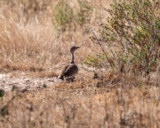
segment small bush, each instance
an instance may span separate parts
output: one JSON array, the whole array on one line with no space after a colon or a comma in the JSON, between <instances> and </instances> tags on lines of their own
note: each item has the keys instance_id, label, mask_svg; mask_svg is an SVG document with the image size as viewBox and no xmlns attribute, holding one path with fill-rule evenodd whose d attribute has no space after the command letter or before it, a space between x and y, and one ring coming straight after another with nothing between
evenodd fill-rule
<instances>
[{"instance_id":1,"label":"small bush","mask_svg":"<svg viewBox=\"0 0 160 128\"><path fill-rule=\"evenodd\" d=\"M0 97L2 98L4 96L5 92L3 89L0 89Z\"/></svg>"},{"instance_id":2,"label":"small bush","mask_svg":"<svg viewBox=\"0 0 160 128\"><path fill-rule=\"evenodd\" d=\"M90 21L92 12L93 10L92 6L90 6L88 2L79 0L78 1L80 8L79 12L77 14L77 23L81 25L81 26L85 24L85 23Z\"/></svg>"},{"instance_id":3,"label":"small bush","mask_svg":"<svg viewBox=\"0 0 160 128\"><path fill-rule=\"evenodd\" d=\"M74 26L75 29L73 30L76 30L77 26L78 25L82 26L81 27L85 25L86 23L90 21L92 12L93 11L92 6L89 4L90 3L82 0L78 0L79 7L80 7L78 11L77 9L74 15L73 12L73 8L68 5L64 0L60 0L53 11L53 24L57 31L58 30L63 32L69 30Z\"/></svg>"},{"instance_id":4,"label":"small bush","mask_svg":"<svg viewBox=\"0 0 160 128\"><path fill-rule=\"evenodd\" d=\"M137 1L131 0L125 1L127 0L122 0L120 1L114 0L112 5L111 3L111 9L106 10L108 9L102 8L105 10L110 13L110 17L107 18L107 22L106 24L102 24L103 32L101 33L104 40L106 42L110 44L114 43L118 45L119 49L117 53L115 53L116 57L115 61L126 66L126 69L129 70L131 69L148 73L154 69L157 65L159 61L160 55L159 57L160 35L160 8L158 3L153 0L154 1L148 0L143 0Z\"/></svg>"},{"instance_id":5,"label":"small bush","mask_svg":"<svg viewBox=\"0 0 160 128\"><path fill-rule=\"evenodd\" d=\"M110 41L117 42L123 49L121 53L125 55L126 59L129 60L130 64L137 65L137 64L141 65L145 72L149 73L154 66L158 64L159 58L159 49L156 49L159 47L160 31L160 17L159 19L160 14L159 12L160 10L158 5L159 4L154 1L149 0L133 1L135 0L126 1L124 0L120 2L118 2L115 0L113 5L112 3L112 6L111 4L112 10L106 10L110 13L111 17L112 18L108 18L108 23L107 25L103 25L104 31L103 30L103 35L106 41Z\"/></svg>"},{"instance_id":6,"label":"small bush","mask_svg":"<svg viewBox=\"0 0 160 128\"><path fill-rule=\"evenodd\" d=\"M70 6L69 8L69 5L64 2L64 0L61 0L55 8L54 10L55 12L54 11L54 16L53 23L56 29L59 30L65 31L67 27L71 24L73 17L73 10Z\"/></svg>"}]
</instances>

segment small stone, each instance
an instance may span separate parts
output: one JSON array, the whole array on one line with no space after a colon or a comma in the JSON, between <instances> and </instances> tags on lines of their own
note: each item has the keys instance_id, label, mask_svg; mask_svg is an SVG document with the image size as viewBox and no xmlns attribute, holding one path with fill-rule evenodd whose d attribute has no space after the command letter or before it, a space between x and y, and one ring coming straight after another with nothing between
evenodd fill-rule
<instances>
[{"instance_id":1,"label":"small stone","mask_svg":"<svg viewBox=\"0 0 160 128\"><path fill-rule=\"evenodd\" d=\"M48 86L44 83L43 86L45 88Z\"/></svg>"}]
</instances>

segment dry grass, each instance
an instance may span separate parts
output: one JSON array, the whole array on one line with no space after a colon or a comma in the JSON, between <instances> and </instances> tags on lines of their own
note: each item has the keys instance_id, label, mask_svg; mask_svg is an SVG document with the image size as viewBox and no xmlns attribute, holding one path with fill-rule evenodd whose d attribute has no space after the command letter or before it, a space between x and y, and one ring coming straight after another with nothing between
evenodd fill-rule
<instances>
[{"instance_id":1,"label":"dry grass","mask_svg":"<svg viewBox=\"0 0 160 128\"><path fill-rule=\"evenodd\" d=\"M13 88L13 91L7 91L0 103L0 127L9 128L49 128L53 127L58 128L64 127L71 128L77 127L82 128L86 128L90 127L101 128L137 127L152 128L160 127L160 111L159 78L159 71L157 71L156 77L152 79L152 76L149 76L148 81L138 78L127 73L113 73L106 69L99 72L99 78L95 79L92 79L93 75L89 72L85 71L80 68L80 72L73 83L56 82L56 77L62 65L70 62L69 47L73 45L81 46L81 49L77 50L75 54L75 61L78 65L86 59L86 55L95 55L101 52L101 50L97 45L92 43L88 37L92 35L89 31L79 27L76 31L65 32L57 37L57 32L54 28L52 22L52 9L55 5L55 1L46 0L46 7L40 2L37 6L34 4L30 7L30 0L24 0L29 11L27 12L18 0L12 2L1 0L0 13L0 71L2 76L0 76L0 87L7 90L6 88ZM94 5L94 9L92 19L90 25L95 31L97 26L100 22L104 22L107 15L101 9L97 15L100 3L104 5L108 8L112 0L88 0ZM67 1L71 6L73 5L78 8L77 2ZM26 88L22 88L25 84Z\"/></svg>"},{"instance_id":2,"label":"dry grass","mask_svg":"<svg viewBox=\"0 0 160 128\"><path fill-rule=\"evenodd\" d=\"M63 83L52 86L47 87L36 90L24 92L15 91L6 93L3 100L1 101L1 105L6 107L5 109L1 109L1 115L8 113L8 115L2 116L0 117L1 121L1 127L45 127L101 127L141 127L159 127L159 114L160 110L159 101L159 87L154 86L150 87L145 85L141 87L140 81L136 81L134 80L130 83L126 81L122 82L121 81L115 82L110 82L109 76L107 76L105 81L100 79L91 80L90 77L85 76L86 80L78 79L72 83Z\"/></svg>"},{"instance_id":3,"label":"dry grass","mask_svg":"<svg viewBox=\"0 0 160 128\"><path fill-rule=\"evenodd\" d=\"M54 28L52 22L53 17L52 12L52 5L53 4L49 5L50 9L38 12L40 13L35 12L34 16L24 12L24 7L20 7L23 6L17 2L16 6L11 7L8 5L1 6L0 11L0 61L1 65L20 65L17 67L21 67L21 70L32 67L44 69L49 69L54 68L54 65L59 64L63 62L69 62L70 60L69 48L73 45L82 46L81 50L76 52L76 62L78 63L84 61L87 54L94 54L101 52L100 48L92 44L88 37L91 34L84 34L84 28L80 28L76 31L66 32L62 34L57 38L57 32ZM94 18L96 16L93 16L93 20Z\"/></svg>"}]
</instances>

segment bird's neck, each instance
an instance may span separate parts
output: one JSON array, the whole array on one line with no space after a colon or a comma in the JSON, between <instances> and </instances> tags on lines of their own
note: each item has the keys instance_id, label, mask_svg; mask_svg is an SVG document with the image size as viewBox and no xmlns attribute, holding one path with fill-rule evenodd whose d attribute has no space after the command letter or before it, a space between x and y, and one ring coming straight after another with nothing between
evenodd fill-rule
<instances>
[{"instance_id":1,"label":"bird's neck","mask_svg":"<svg viewBox=\"0 0 160 128\"><path fill-rule=\"evenodd\" d=\"M72 51L71 56L71 63L74 63L74 53Z\"/></svg>"}]
</instances>

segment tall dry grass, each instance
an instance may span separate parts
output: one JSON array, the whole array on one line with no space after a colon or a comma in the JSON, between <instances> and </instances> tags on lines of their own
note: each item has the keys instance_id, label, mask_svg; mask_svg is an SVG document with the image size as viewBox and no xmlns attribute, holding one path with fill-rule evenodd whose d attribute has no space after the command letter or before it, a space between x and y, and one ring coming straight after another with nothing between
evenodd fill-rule
<instances>
[{"instance_id":1,"label":"tall dry grass","mask_svg":"<svg viewBox=\"0 0 160 128\"><path fill-rule=\"evenodd\" d=\"M100 52L100 50L97 46L92 44L88 38L90 34L83 34L86 27L80 28L76 31L65 32L62 34L58 34L53 25L53 8L56 4L55 5L54 1L43 2L41 0L37 6L35 2L27 1L21 2L17 0L13 2L7 1L2 1L3 6L1 6L0 11L0 58L1 69L3 68L11 70L26 70L24 71L33 70L38 70L47 69L45 70L53 69L55 65L66 62L66 63L70 62L70 57L69 50L70 46L74 45L81 46L80 50L76 52L76 59L75 57L77 63L84 61L87 54L94 54ZM42 5L46 6L44 9ZM77 5L73 3L75 6Z\"/></svg>"}]
</instances>

